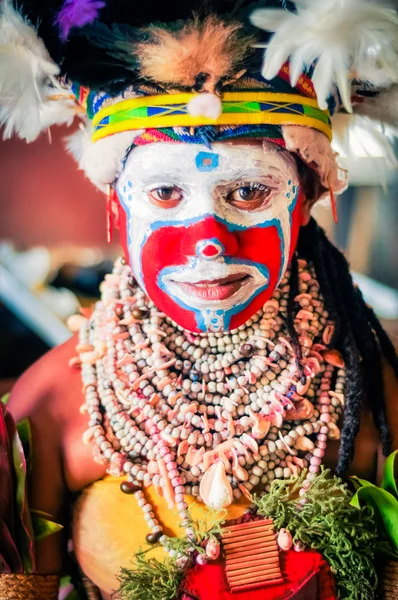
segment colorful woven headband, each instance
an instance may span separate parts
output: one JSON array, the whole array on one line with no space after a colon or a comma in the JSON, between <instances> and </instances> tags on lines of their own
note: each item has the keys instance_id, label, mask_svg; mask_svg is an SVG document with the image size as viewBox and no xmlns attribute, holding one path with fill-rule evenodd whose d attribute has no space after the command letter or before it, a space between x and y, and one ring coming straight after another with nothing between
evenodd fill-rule
<instances>
[{"instance_id":1,"label":"colorful woven headband","mask_svg":"<svg viewBox=\"0 0 398 600\"><path fill-rule=\"evenodd\" d=\"M190 128L161 128L145 129L143 133L134 138L132 145L127 151L126 156L127 156L131 148L157 142L166 142L170 143L177 142L195 144L203 144L211 149L212 143L225 141L233 139L258 139L271 142L285 148L285 143L282 132L281 127L273 125L230 125L217 127L209 126L205 126Z\"/></svg>"},{"instance_id":2,"label":"colorful woven headband","mask_svg":"<svg viewBox=\"0 0 398 600\"><path fill-rule=\"evenodd\" d=\"M190 114L189 103L200 95L187 93L137 97L120 101L100 109L92 118L93 133L92 140L96 141L114 134L131 130L177 127L188 127L238 125L283 125L290 124L307 126L322 132L331 140L332 136L331 124L329 111L320 109L316 100L299 95L270 92L227 92L223 94L221 102L222 111L217 119Z\"/></svg>"}]
</instances>

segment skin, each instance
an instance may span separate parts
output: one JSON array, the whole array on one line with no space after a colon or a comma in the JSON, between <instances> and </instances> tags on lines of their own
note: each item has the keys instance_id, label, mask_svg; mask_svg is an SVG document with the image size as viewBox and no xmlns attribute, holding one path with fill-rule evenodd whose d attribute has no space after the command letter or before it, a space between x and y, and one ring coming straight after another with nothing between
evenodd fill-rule
<instances>
[{"instance_id":1,"label":"skin","mask_svg":"<svg viewBox=\"0 0 398 600\"><path fill-rule=\"evenodd\" d=\"M80 370L68 368L68 361L75 355L76 337L52 350L36 363L23 375L15 386L8 404L16 422L28 416L31 424L33 441L33 466L29 490L31 507L51 514L56 521L67 526L70 522L68 504L71 494L78 493L93 482L105 476L105 467L93 461L91 447L83 444L81 440L87 424L87 416L78 412L83 400ZM351 473L375 482L380 476L383 460L377 433L368 403L365 399L361 417L360 432L356 440L354 460L351 467ZM54 573L63 570L66 535L61 532L37 543L37 565L39 573ZM393 438L393 448L398 447L398 385L390 367L385 367L385 388L388 416ZM324 464L332 468L336 467L339 442L329 442ZM310 202L304 199L300 208L300 224L307 224L310 213Z\"/></svg>"}]
</instances>

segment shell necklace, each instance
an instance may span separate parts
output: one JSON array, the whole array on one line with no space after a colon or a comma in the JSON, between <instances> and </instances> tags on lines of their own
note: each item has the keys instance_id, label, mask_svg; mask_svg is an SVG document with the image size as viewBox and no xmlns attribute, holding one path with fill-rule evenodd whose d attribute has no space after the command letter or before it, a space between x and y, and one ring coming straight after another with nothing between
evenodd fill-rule
<instances>
[{"instance_id":1,"label":"shell necklace","mask_svg":"<svg viewBox=\"0 0 398 600\"><path fill-rule=\"evenodd\" d=\"M72 317L69 324L73 330L80 326L78 358L72 360L72 365L81 366L85 402L80 409L89 415L88 428L83 437L83 442L93 444L95 460L108 464L108 473L114 476L128 475L121 485L122 492L135 494L152 534L147 535L147 541L162 540L162 528L145 496L145 488L151 485L165 498L170 508L177 507L184 526L188 527L188 514L184 494L190 494L214 509L225 507L257 487L267 493L273 479L297 476L303 468L309 468L302 490L303 494L319 470L328 438L338 439L340 433L337 424L344 402L345 369L341 354L328 348L333 331L312 266L303 260L299 260L299 293L293 302L294 325L298 334L302 355L300 366L289 339L287 324L289 271L270 300L243 326L226 333L193 334L182 329L157 309L137 285L128 266L123 259L117 259L112 274L107 275L101 286L101 297L89 319L79 316Z\"/></svg>"}]
</instances>

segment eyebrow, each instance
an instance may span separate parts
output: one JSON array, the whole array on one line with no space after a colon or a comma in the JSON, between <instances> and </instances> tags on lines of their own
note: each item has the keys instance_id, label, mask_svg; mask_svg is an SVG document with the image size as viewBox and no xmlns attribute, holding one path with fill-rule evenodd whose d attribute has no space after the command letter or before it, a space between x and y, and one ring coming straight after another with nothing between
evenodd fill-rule
<instances>
[{"instance_id":1,"label":"eyebrow","mask_svg":"<svg viewBox=\"0 0 398 600\"><path fill-rule=\"evenodd\" d=\"M230 166L226 172L223 168L212 171L212 175L220 175L220 181L236 180L257 179L273 176L283 176L283 171L278 167L274 165L265 165L262 163L257 166L253 165L246 167L237 167L234 169ZM177 165L173 165L168 169L152 170L144 168L140 173L139 180L142 185L149 184L161 180L169 181L177 177L183 181L187 181L191 171ZM192 173L197 173L193 166ZM259 163L259 161L253 161L255 162Z\"/></svg>"},{"instance_id":2,"label":"eyebrow","mask_svg":"<svg viewBox=\"0 0 398 600\"><path fill-rule=\"evenodd\" d=\"M156 180L163 180L167 181L174 177L178 176L182 178L186 177L187 173L187 169L176 167L175 169L174 167L166 170L151 170L147 171L145 170L141 171L139 178L141 183L150 183Z\"/></svg>"},{"instance_id":3,"label":"eyebrow","mask_svg":"<svg viewBox=\"0 0 398 600\"><path fill-rule=\"evenodd\" d=\"M251 177L256 178L266 177L272 175L281 175L283 174L282 170L274 165L265 165L262 163L257 166L254 164L247 167L239 167L236 169L231 169L228 174L231 178L240 179L246 179Z\"/></svg>"}]
</instances>

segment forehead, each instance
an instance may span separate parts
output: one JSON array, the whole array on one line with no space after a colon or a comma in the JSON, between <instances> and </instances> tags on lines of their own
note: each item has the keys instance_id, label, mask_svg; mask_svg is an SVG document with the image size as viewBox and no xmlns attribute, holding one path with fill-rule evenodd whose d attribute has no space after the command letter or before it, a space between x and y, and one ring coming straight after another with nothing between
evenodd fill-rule
<instances>
[{"instance_id":1,"label":"forehead","mask_svg":"<svg viewBox=\"0 0 398 600\"><path fill-rule=\"evenodd\" d=\"M204 145L180 143L160 142L137 147L132 150L125 164L124 173L134 174L134 180L144 179L150 176L177 175L185 179L190 176L195 177L204 175L208 178L219 177L238 177L246 173L252 176L260 175L264 173L283 175L285 173L295 171L296 167L293 156L272 143L229 143L225 142L213 144L211 150Z\"/></svg>"}]
</instances>

